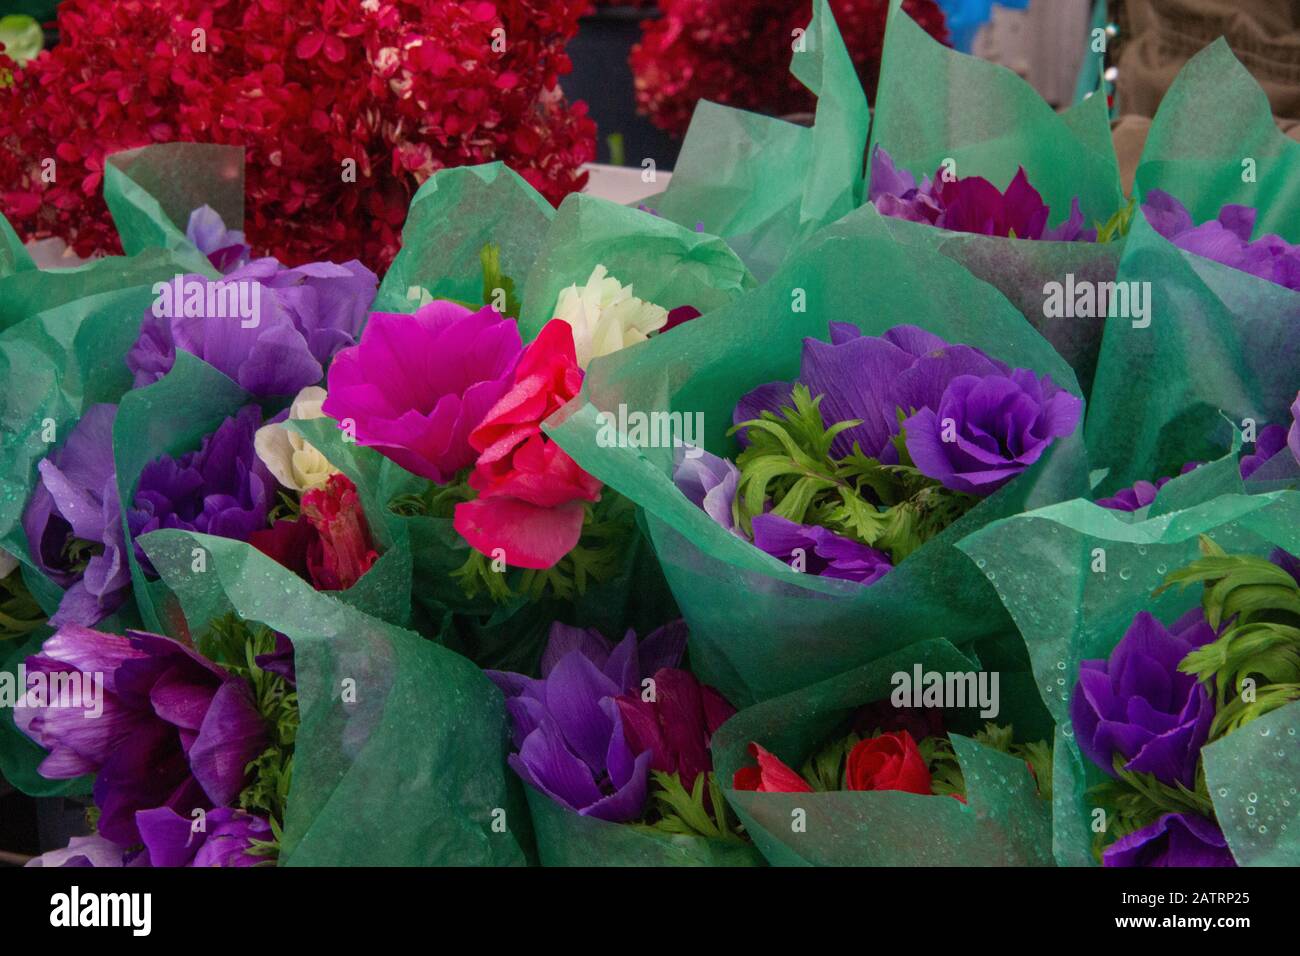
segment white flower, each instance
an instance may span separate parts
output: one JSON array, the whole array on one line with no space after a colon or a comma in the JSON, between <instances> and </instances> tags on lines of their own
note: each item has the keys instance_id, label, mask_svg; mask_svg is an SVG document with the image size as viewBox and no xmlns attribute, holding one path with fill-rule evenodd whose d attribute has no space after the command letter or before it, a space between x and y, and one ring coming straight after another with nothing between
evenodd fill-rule
<instances>
[{"instance_id":1,"label":"white flower","mask_svg":"<svg viewBox=\"0 0 1300 956\"><path fill-rule=\"evenodd\" d=\"M606 266L597 265L584 287L580 288L575 284L561 291L555 309L555 317L569 324L573 330L578 364L585 369L592 359L646 340L649 334L660 329L667 323L667 309L634 297L632 285L623 286L617 279L607 276Z\"/></svg>"},{"instance_id":2,"label":"white flower","mask_svg":"<svg viewBox=\"0 0 1300 956\"><path fill-rule=\"evenodd\" d=\"M323 486L331 475L339 472L319 451L300 436L280 423L263 425L255 434L255 449L258 456L278 481L287 488L302 492ZM290 407L289 418L293 420L308 420L324 417L321 408L327 396L325 389L310 385L299 392Z\"/></svg>"},{"instance_id":3,"label":"white flower","mask_svg":"<svg viewBox=\"0 0 1300 956\"><path fill-rule=\"evenodd\" d=\"M5 578L17 568L18 562L16 558L0 547L0 579Z\"/></svg>"}]
</instances>

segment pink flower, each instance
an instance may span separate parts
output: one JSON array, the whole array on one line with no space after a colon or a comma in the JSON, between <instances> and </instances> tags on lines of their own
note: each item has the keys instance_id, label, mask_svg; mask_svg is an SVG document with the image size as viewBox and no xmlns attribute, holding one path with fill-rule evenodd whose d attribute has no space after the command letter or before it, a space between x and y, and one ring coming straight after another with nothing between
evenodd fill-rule
<instances>
[{"instance_id":1,"label":"pink flower","mask_svg":"<svg viewBox=\"0 0 1300 956\"><path fill-rule=\"evenodd\" d=\"M470 545L486 555L502 549L508 564L534 569L550 568L578 543L585 515L584 503L599 500L601 483L578 466L560 447L541 434L541 422L578 393L583 374L577 363L571 328L566 323L552 320L543 329L536 340L526 348L516 368L513 383L468 437L470 444L481 452L468 483L480 493L476 500L456 505L454 527Z\"/></svg>"},{"instance_id":2,"label":"pink flower","mask_svg":"<svg viewBox=\"0 0 1300 956\"><path fill-rule=\"evenodd\" d=\"M321 409L346 427L353 425L357 444L373 447L409 471L439 483L446 483L457 471L474 463L476 455L469 439L472 430L505 393L522 347L516 324L487 306L475 313L453 302L439 300L422 307L413 315L372 313L359 344L339 352L328 372L329 394Z\"/></svg>"}]
</instances>

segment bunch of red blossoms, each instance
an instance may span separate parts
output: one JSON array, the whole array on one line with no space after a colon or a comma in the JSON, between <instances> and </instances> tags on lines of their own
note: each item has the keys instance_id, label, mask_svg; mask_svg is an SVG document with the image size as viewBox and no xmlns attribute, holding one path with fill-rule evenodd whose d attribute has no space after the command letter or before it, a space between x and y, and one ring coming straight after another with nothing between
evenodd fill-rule
<instances>
[{"instance_id":1,"label":"bunch of red blossoms","mask_svg":"<svg viewBox=\"0 0 1300 956\"><path fill-rule=\"evenodd\" d=\"M395 253L410 197L429 175L444 167L503 160L554 203L585 184L579 165L594 158L595 127L582 103L566 103L557 81L571 66L563 46L573 35L587 0L113 0L63 0L58 13L60 44L28 63L0 93L0 208L25 238L63 237L82 256L120 249L100 192L106 155L150 143L190 140L246 147L246 234L257 252L273 254L288 264L358 257L374 270L385 269ZM55 158L55 182L42 181L43 159Z\"/></svg>"},{"instance_id":2,"label":"bunch of red blossoms","mask_svg":"<svg viewBox=\"0 0 1300 956\"><path fill-rule=\"evenodd\" d=\"M635 78L637 105L657 126L677 135L683 135L700 98L777 116L813 110L815 100L806 88L789 73L794 29L806 27L811 16L811 0L660 0L661 19L644 21L642 41L633 48L630 61ZM889 0L830 0L830 7L869 99L874 99L879 73L883 36ZM928 33L946 44L950 38L943 12L933 0L904 0L903 9Z\"/></svg>"}]
</instances>

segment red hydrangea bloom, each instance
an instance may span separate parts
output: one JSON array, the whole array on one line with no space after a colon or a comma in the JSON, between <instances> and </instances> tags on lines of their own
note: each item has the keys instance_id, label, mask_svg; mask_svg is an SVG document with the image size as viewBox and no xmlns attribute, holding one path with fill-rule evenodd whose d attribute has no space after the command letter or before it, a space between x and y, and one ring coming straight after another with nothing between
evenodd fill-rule
<instances>
[{"instance_id":1,"label":"red hydrangea bloom","mask_svg":"<svg viewBox=\"0 0 1300 956\"><path fill-rule=\"evenodd\" d=\"M782 0L660 0L661 19L644 21L642 41L634 47L629 60L634 74L638 108L661 128L678 135L684 134L698 100L703 99L776 116L812 110L815 101L811 93L789 73L794 28L805 28L811 17L811 0L791 4ZM869 99L874 102L889 0L830 0L831 10ZM903 9L929 34L945 44L950 40L943 12L934 0L904 0Z\"/></svg>"},{"instance_id":2,"label":"red hydrangea bloom","mask_svg":"<svg viewBox=\"0 0 1300 956\"><path fill-rule=\"evenodd\" d=\"M481 453L468 482L479 494L476 500L456 505L454 527L470 545L486 555L503 548L508 565L539 569L551 567L578 543L585 515L584 503L599 500L601 482L581 469L559 446L541 433L541 423L581 390L582 372L577 363L571 327L561 320L551 320L525 350L515 370L513 384L470 435L470 445Z\"/></svg>"},{"instance_id":3,"label":"red hydrangea bloom","mask_svg":"<svg viewBox=\"0 0 1300 956\"><path fill-rule=\"evenodd\" d=\"M586 0L359 0L259 0L254 4L227 0L63 0L58 9L59 44L28 62L0 92L0 208L24 238L64 237L80 256L120 249L100 189L107 154L159 142L194 141L246 147L246 235L253 248L289 264L356 258L382 272L395 253L410 197L427 176L444 167L503 160L554 203L586 183L579 164L594 159L594 126L583 103L567 104L557 79L572 68L563 46L574 34ZM45 159L56 159L54 183L42 178Z\"/></svg>"}]
</instances>

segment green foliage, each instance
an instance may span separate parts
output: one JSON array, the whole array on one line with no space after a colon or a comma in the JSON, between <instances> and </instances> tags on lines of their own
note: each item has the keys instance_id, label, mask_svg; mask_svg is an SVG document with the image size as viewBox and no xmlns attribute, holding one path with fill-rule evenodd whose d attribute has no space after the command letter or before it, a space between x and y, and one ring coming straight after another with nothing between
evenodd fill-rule
<instances>
[{"instance_id":1,"label":"green foliage","mask_svg":"<svg viewBox=\"0 0 1300 956\"><path fill-rule=\"evenodd\" d=\"M1149 774L1125 770L1126 759L1121 755L1115 754L1113 767L1118 779L1108 780L1089 790L1094 805L1106 811L1106 828L1094 837L1093 853L1100 862L1104 848L1114 842L1153 823L1166 813L1188 813L1214 820L1213 806L1206 790L1203 767L1199 768L1195 790L1190 790L1181 784L1170 787Z\"/></svg>"},{"instance_id":2,"label":"green foliage","mask_svg":"<svg viewBox=\"0 0 1300 956\"><path fill-rule=\"evenodd\" d=\"M500 261L500 247L495 243L488 242L480 251L480 259L483 271L483 289L482 300L485 305L495 305L498 288L504 295L504 309L500 310L503 315L517 319L521 310L521 304L516 294L514 280L502 273Z\"/></svg>"},{"instance_id":3,"label":"green foliage","mask_svg":"<svg viewBox=\"0 0 1300 956\"><path fill-rule=\"evenodd\" d=\"M1118 210L1104 223L1097 226L1098 235L1097 242L1107 242L1116 241L1126 236L1130 228L1137 205L1137 201L1135 197Z\"/></svg>"},{"instance_id":4,"label":"green foliage","mask_svg":"<svg viewBox=\"0 0 1300 956\"><path fill-rule=\"evenodd\" d=\"M778 415L764 410L760 418L740 423L731 430L746 429L749 445L735 460L741 472L733 517L744 534L752 536L752 519L772 503L771 512L796 523L823 526L840 535L888 552L897 564L976 504L973 497L949 490L911 465L901 434L893 440L900 453L898 465L887 465L864 454L856 443L849 454L837 460L831 456L831 445L838 434L861 423L859 419L843 421L826 428L820 410L822 395L814 399L805 385L795 385L792 393L793 407L782 407Z\"/></svg>"},{"instance_id":5,"label":"green foliage","mask_svg":"<svg viewBox=\"0 0 1300 956\"><path fill-rule=\"evenodd\" d=\"M807 759L799 772L815 791L822 792L835 791L844 789L844 770L848 753L862 738L856 733L851 733L844 737L833 740Z\"/></svg>"},{"instance_id":6,"label":"green foliage","mask_svg":"<svg viewBox=\"0 0 1300 956\"><path fill-rule=\"evenodd\" d=\"M1192 674L1215 692L1216 716L1210 731L1212 740L1300 697L1300 586L1286 571L1266 559L1250 555L1228 555L1208 537L1200 538L1201 558L1169 574L1157 595L1173 586L1203 585L1202 606L1207 620L1214 629L1224 628L1217 639L1191 652L1180 665L1182 672Z\"/></svg>"},{"instance_id":7,"label":"green foliage","mask_svg":"<svg viewBox=\"0 0 1300 956\"><path fill-rule=\"evenodd\" d=\"M455 504L475 499L476 493L468 484L469 468L460 471L445 484L440 485L430 481L420 491L396 496L388 503L389 510L394 514L405 517L431 517L450 520L454 515Z\"/></svg>"},{"instance_id":8,"label":"green foliage","mask_svg":"<svg viewBox=\"0 0 1300 956\"><path fill-rule=\"evenodd\" d=\"M278 492L278 499L268 513L268 524L272 525L279 521L284 520L296 521L300 514L300 502L298 493L282 489Z\"/></svg>"},{"instance_id":9,"label":"green foliage","mask_svg":"<svg viewBox=\"0 0 1300 956\"><path fill-rule=\"evenodd\" d=\"M259 841L255 849L256 855L277 856L282 823L285 815L292 778L294 747L300 719L296 691L283 677L257 667L256 657L275 652L276 634L269 628L244 621L232 612L212 622L198 642L200 651L210 659L247 681L257 709L265 721L270 742L267 748L245 768L250 780L239 796L238 807L265 816L271 824L274 840Z\"/></svg>"},{"instance_id":10,"label":"green foliage","mask_svg":"<svg viewBox=\"0 0 1300 956\"><path fill-rule=\"evenodd\" d=\"M6 577L0 580L0 641L25 637L45 623L46 617L41 607L30 594L23 580L21 568L16 568Z\"/></svg>"},{"instance_id":11,"label":"green foliage","mask_svg":"<svg viewBox=\"0 0 1300 956\"><path fill-rule=\"evenodd\" d=\"M509 575L493 568L493 559L472 549L464 565L452 573L469 599L485 593L495 602L503 604L520 597L536 602L551 597L561 600L570 600L585 593L588 587L614 577L623 567L626 548L635 520L635 507L626 499L607 488L598 502L585 504L584 522L579 542L554 566L544 569L525 569Z\"/></svg>"},{"instance_id":12,"label":"green foliage","mask_svg":"<svg viewBox=\"0 0 1300 956\"><path fill-rule=\"evenodd\" d=\"M742 828L730 810L722 790L713 772L698 774L690 792L685 790L678 773L651 772L650 811L649 819L654 821L641 824L648 830L677 835L687 835L732 842L743 842Z\"/></svg>"}]
</instances>

